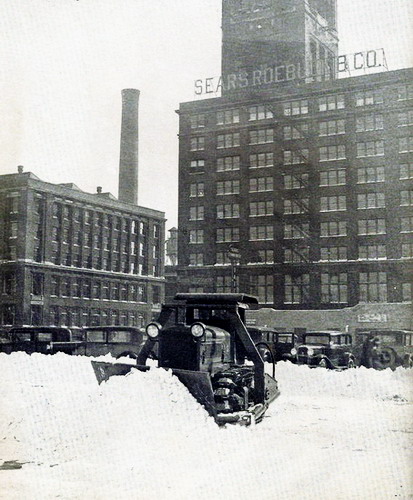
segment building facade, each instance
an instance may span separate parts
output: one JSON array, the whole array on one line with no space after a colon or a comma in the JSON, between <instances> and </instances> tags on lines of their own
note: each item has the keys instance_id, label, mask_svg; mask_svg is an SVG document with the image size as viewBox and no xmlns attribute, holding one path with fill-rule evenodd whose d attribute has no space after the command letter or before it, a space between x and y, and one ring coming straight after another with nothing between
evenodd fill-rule
<instances>
[{"instance_id":1,"label":"building facade","mask_svg":"<svg viewBox=\"0 0 413 500\"><path fill-rule=\"evenodd\" d=\"M319 309L351 306L361 303L411 303L413 242L413 101L412 68L355 77L310 83L284 82L259 91L248 89L217 98L184 103L180 106L179 215L179 252L178 281L181 290L224 292L234 289L234 270L238 288L258 296L261 303L277 308Z\"/></svg>"},{"instance_id":2,"label":"building facade","mask_svg":"<svg viewBox=\"0 0 413 500\"><path fill-rule=\"evenodd\" d=\"M157 313L164 298L164 262L165 220L162 212L119 201L108 193L102 193L99 187L95 195L83 192L73 184L53 184L41 181L33 173L25 173L19 167L19 174L0 175L0 232L3 236L0 242L0 325L54 325L58 326L121 325L142 326Z\"/></svg>"}]
</instances>

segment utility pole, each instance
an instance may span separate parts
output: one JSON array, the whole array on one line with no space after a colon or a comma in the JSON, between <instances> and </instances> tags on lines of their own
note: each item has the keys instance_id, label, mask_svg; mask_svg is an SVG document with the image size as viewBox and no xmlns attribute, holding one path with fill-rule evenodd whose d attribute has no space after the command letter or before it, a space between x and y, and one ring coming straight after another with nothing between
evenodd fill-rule
<instances>
[{"instance_id":1,"label":"utility pole","mask_svg":"<svg viewBox=\"0 0 413 500\"><path fill-rule=\"evenodd\" d=\"M229 261L230 259L231 267L231 292L233 293L237 293L238 291L236 266L239 265L241 257L240 253L238 248L234 247L230 247L227 254Z\"/></svg>"}]
</instances>

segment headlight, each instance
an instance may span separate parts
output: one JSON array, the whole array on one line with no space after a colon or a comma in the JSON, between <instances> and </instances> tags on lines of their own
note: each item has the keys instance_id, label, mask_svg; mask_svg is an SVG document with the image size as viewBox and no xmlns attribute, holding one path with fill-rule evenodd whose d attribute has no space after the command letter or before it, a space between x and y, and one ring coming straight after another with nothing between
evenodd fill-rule
<instances>
[{"instance_id":1,"label":"headlight","mask_svg":"<svg viewBox=\"0 0 413 500\"><path fill-rule=\"evenodd\" d=\"M191 326L190 331L191 333L194 337L199 338L203 336L205 332L205 326L201 323L195 323Z\"/></svg>"},{"instance_id":2,"label":"headlight","mask_svg":"<svg viewBox=\"0 0 413 500\"><path fill-rule=\"evenodd\" d=\"M156 322L152 323L151 323L146 326L146 332L149 337L153 339L157 338L157 337L159 334L161 327L162 326L158 323L154 323Z\"/></svg>"},{"instance_id":3,"label":"headlight","mask_svg":"<svg viewBox=\"0 0 413 500\"><path fill-rule=\"evenodd\" d=\"M296 348L292 348L290 352L293 356L297 355L297 350Z\"/></svg>"},{"instance_id":4,"label":"headlight","mask_svg":"<svg viewBox=\"0 0 413 500\"><path fill-rule=\"evenodd\" d=\"M314 352L315 351L311 348L307 348L307 352L308 356L313 356Z\"/></svg>"}]
</instances>

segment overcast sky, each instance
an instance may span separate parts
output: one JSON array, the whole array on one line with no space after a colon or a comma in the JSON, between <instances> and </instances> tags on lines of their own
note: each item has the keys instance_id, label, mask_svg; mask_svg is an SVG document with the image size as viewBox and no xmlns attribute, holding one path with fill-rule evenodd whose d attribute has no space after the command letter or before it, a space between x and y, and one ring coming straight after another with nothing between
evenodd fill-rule
<instances>
[{"instance_id":1,"label":"overcast sky","mask_svg":"<svg viewBox=\"0 0 413 500\"><path fill-rule=\"evenodd\" d=\"M220 75L221 0L53 0L0 0L0 174L15 172L19 163L43 180L55 183L73 182L86 191L95 192L97 184L117 195L121 106L121 88L140 88L140 173L139 204L167 212L167 229L177 224L178 117L175 112L180 102L194 100L194 79ZM412 48L413 44L413 0L338 0L340 47L340 54L384 47L389 69L413 66Z\"/></svg>"}]
</instances>

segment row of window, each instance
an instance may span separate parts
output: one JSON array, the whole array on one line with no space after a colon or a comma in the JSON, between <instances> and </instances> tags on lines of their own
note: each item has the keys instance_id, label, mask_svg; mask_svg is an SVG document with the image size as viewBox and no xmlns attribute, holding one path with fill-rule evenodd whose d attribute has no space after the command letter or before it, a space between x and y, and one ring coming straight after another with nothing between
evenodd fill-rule
<instances>
[{"instance_id":1,"label":"row of window","mask_svg":"<svg viewBox=\"0 0 413 500\"><path fill-rule=\"evenodd\" d=\"M384 218L373 218L369 219L361 219L357 221L357 235L362 236L386 234L386 223ZM347 221L325 221L320 223L320 237L336 237L347 236ZM284 239L301 239L309 237L309 223L304 223L295 222L284 224ZM249 231L249 241L264 240L274 240L274 226L271 224L256 226L250 226ZM240 241L240 232L238 227L216 228L216 242L236 242ZM204 244L204 229L193 229L189 231L189 243L196 244ZM413 232L413 216L400 217L400 228L402 233L409 233Z\"/></svg>"},{"instance_id":2,"label":"row of window","mask_svg":"<svg viewBox=\"0 0 413 500\"><path fill-rule=\"evenodd\" d=\"M272 119L279 114L285 116L297 116L310 114L310 103L308 99L297 99L289 102L282 103L278 112L278 103L255 105L248 107L247 111L248 121L255 121ZM336 94L320 97L315 102L315 107L314 111L323 112L328 111L341 110L346 108L346 100L344 94ZM353 102L356 107L360 107L383 104L384 100L383 94L381 90L364 90L366 91L357 92L352 96ZM216 111L216 125L223 125L236 124L241 122L241 110L237 108ZM193 129L205 128L207 124L206 119L206 114L202 113L198 113L190 116L190 127ZM408 84L406 85L401 85L397 87L397 99L401 101L413 98L413 85ZM277 106L277 110L275 112L275 106Z\"/></svg>"},{"instance_id":3,"label":"row of window","mask_svg":"<svg viewBox=\"0 0 413 500\"><path fill-rule=\"evenodd\" d=\"M383 272L358 273L358 291L360 303L369 303L386 302L388 298L388 275ZM321 303L332 304L348 304L349 278L347 273L321 273L319 288ZM286 274L284 278L283 291L283 303L288 304L309 304L314 291L310 287L310 274L305 274L294 276ZM275 287L279 288L281 283L275 283L274 275L251 275L249 279L249 293L258 297L260 304L274 304L274 297ZM216 281L216 291L223 293L231 291L232 281L231 276L217 276ZM401 283L401 293L403 301L410 302L412 297L411 283Z\"/></svg>"},{"instance_id":4,"label":"row of window","mask_svg":"<svg viewBox=\"0 0 413 500\"><path fill-rule=\"evenodd\" d=\"M382 244L364 244L358 246L358 260L383 260L387 259L386 245ZM348 248L345 246L328 246L320 248L319 262L341 262L348 261ZM294 248L285 248L282 263L301 263L310 262L310 247L306 246L301 246ZM256 263L275 264L275 256L273 248L272 249L259 250L256 255L250 258L249 263ZM206 265L204 252L189 253L189 266L202 266ZM401 253L400 258L405 259L409 259L413 258L413 242L401 243ZM216 264L221 265L227 265L231 263L227 252L217 252L215 260Z\"/></svg>"}]
</instances>

